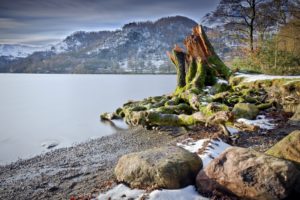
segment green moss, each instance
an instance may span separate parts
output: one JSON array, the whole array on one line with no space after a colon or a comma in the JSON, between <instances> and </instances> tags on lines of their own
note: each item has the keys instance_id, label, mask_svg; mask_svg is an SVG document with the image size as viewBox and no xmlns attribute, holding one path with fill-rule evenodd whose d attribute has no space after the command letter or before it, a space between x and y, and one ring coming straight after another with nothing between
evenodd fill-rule
<instances>
[{"instance_id":1,"label":"green moss","mask_svg":"<svg viewBox=\"0 0 300 200\"><path fill-rule=\"evenodd\" d=\"M186 82L187 84L191 82L194 78L196 74L197 70L197 64L195 60L196 59L192 59L192 62L190 64L186 77Z\"/></svg>"},{"instance_id":2,"label":"green moss","mask_svg":"<svg viewBox=\"0 0 300 200\"><path fill-rule=\"evenodd\" d=\"M186 74L185 69L185 53L181 51L176 51L174 50L172 51L174 59L173 62L176 68L177 72L177 86L180 87L184 87L186 84L185 78Z\"/></svg>"},{"instance_id":3,"label":"green moss","mask_svg":"<svg viewBox=\"0 0 300 200\"><path fill-rule=\"evenodd\" d=\"M229 107L227 105L223 104L216 103L214 102L215 103L210 103L206 105L201 105L200 108L200 112L204 114L203 115L207 117L211 116L216 113L220 111L229 111Z\"/></svg>"},{"instance_id":4,"label":"green moss","mask_svg":"<svg viewBox=\"0 0 300 200\"><path fill-rule=\"evenodd\" d=\"M258 109L260 110L264 110L272 107L273 106L273 102L269 102L265 103L262 103L258 105L257 106Z\"/></svg>"},{"instance_id":5,"label":"green moss","mask_svg":"<svg viewBox=\"0 0 300 200\"><path fill-rule=\"evenodd\" d=\"M198 88L191 88L190 91L192 93L198 95L203 91Z\"/></svg>"},{"instance_id":6,"label":"green moss","mask_svg":"<svg viewBox=\"0 0 300 200\"><path fill-rule=\"evenodd\" d=\"M228 80L232 73L232 72L221 60L217 55L213 55L215 56L210 56L208 59L208 63L210 63L211 64L213 69L215 69L216 73L216 74L220 74L224 76L222 77L227 80Z\"/></svg>"},{"instance_id":7,"label":"green moss","mask_svg":"<svg viewBox=\"0 0 300 200\"><path fill-rule=\"evenodd\" d=\"M125 114L122 108L119 108L116 110L116 114L121 117L124 118L125 116Z\"/></svg>"},{"instance_id":8,"label":"green moss","mask_svg":"<svg viewBox=\"0 0 300 200\"><path fill-rule=\"evenodd\" d=\"M226 91L227 92L223 92L215 94L212 98L212 101L217 102L221 102L221 103L225 102L225 100L230 94L230 93Z\"/></svg>"},{"instance_id":9,"label":"green moss","mask_svg":"<svg viewBox=\"0 0 300 200\"><path fill-rule=\"evenodd\" d=\"M199 122L191 115L179 115L178 118L178 124L182 126L190 126L195 125Z\"/></svg>"},{"instance_id":10,"label":"green moss","mask_svg":"<svg viewBox=\"0 0 300 200\"><path fill-rule=\"evenodd\" d=\"M172 107L168 107L165 106L157 108L153 111L165 114L176 114L176 112Z\"/></svg>"},{"instance_id":11,"label":"green moss","mask_svg":"<svg viewBox=\"0 0 300 200\"><path fill-rule=\"evenodd\" d=\"M174 95L179 95L183 93L185 91L186 87L177 87L174 93Z\"/></svg>"},{"instance_id":12,"label":"green moss","mask_svg":"<svg viewBox=\"0 0 300 200\"><path fill-rule=\"evenodd\" d=\"M230 85L229 85L225 83L217 83L213 85L212 89L214 94L215 94L227 91L231 89Z\"/></svg>"},{"instance_id":13,"label":"green moss","mask_svg":"<svg viewBox=\"0 0 300 200\"><path fill-rule=\"evenodd\" d=\"M206 66L207 68L206 64L202 63L202 61L201 60L197 60L197 72L192 82L192 85L196 88L203 88L205 84L206 74Z\"/></svg>"},{"instance_id":14,"label":"green moss","mask_svg":"<svg viewBox=\"0 0 300 200\"><path fill-rule=\"evenodd\" d=\"M199 107L201 108L199 109L201 113L205 116L209 116L213 115L214 112L212 110L208 109L207 105L203 105Z\"/></svg>"},{"instance_id":15,"label":"green moss","mask_svg":"<svg viewBox=\"0 0 300 200\"><path fill-rule=\"evenodd\" d=\"M242 97L243 101L238 101L240 102L244 102L251 103L255 104L258 103L258 99L251 96L245 95L247 96Z\"/></svg>"},{"instance_id":16,"label":"green moss","mask_svg":"<svg viewBox=\"0 0 300 200\"><path fill-rule=\"evenodd\" d=\"M136 107L132 107L128 110L133 111L143 111L147 110L147 108L143 106L134 106Z\"/></svg>"},{"instance_id":17,"label":"green moss","mask_svg":"<svg viewBox=\"0 0 300 200\"><path fill-rule=\"evenodd\" d=\"M229 80L230 85L235 86L239 85L245 78L243 77L231 76Z\"/></svg>"},{"instance_id":18,"label":"green moss","mask_svg":"<svg viewBox=\"0 0 300 200\"><path fill-rule=\"evenodd\" d=\"M215 71L214 71L209 67L207 67L206 70L205 85L211 86L215 84L216 84L217 81Z\"/></svg>"}]
</instances>

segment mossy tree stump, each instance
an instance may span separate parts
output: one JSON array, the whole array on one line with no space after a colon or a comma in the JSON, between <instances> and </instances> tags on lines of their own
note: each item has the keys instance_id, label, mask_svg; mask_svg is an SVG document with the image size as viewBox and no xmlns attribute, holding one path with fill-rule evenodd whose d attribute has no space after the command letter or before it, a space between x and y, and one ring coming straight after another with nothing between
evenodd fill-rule
<instances>
[{"instance_id":1,"label":"mossy tree stump","mask_svg":"<svg viewBox=\"0 0 300 200\"><path fill-rule=\"evenodd\" d=\"M187 100L194 109L199 109L199 101L197 97L205 86L214 85L219 77L227 80L231 76L231 71L221 60L215 52L204 31L202 26L201 25L194 27L192 34L185 39L184 44L186 48L187 52L184 52L179 46L175 45L175 47L172 51L172 53L168 53L171 60L175 66L177 71L177 86L175 91L175 95L178 95L182 98Z\"/></svg>"},{"instance_id":2,"label":"mossy tree stump","mask_svg":"<svg viewBox=\"0 0 300 200\"><path fill-rule=\"evenodd\" d=\"M126 103L113 114L108 114L106 113L100 116L104 120L111 120L118 117L124 118L127 123L134 126L138 125L142 125L146 127L161 126L187 126L194 125L199 123L206 124L208 119L212 119L212 115L206 117L206 113L212 113L210 112L203 112L204 104L202 105L200 98L204 95L202 90L207 86L211 86L215 84L218 78L221 78L227 80L231 74L231 70L224 64L215 52L206 35L201 25L200 25L193 28L193 32L185 39L184 44L186 48L186 52L176 44L175 47L168 55L175 66L177 71L177 86L175 92L170 96L165 95L157 97L150 97L140 101ZM214 117L213 118L217 120L211 120L210 123L214 122L220 124L224 130L224 125L226 121L231 120L230 113L227 111L215 109Z\"/></svg>"}]
</instances>

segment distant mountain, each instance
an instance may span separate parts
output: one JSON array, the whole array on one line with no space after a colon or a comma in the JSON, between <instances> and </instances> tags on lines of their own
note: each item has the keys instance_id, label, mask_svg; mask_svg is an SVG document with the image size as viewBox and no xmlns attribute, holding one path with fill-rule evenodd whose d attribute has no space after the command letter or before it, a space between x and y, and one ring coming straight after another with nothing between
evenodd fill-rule
<instances>
[{"instance_id":1,"label":"distant mountain","mask_svg":"<svg viewBox=\"0 0 300 200\"><path fill-rule=\"evenodd\" d=\"M180 16L162 18L154 22L135 22L124 25L121 30L111 31L87 32L80 31L74 33L55 45L43 51L38 50L31 54L24 47L24 52L20 51L18 55L24 56L16 56L9 58L5 56L0 57L0 72L48 73L167 73L174 72L174 69L166 55L166 51L170 51L175 44L181 44L186 36L191 33L191 29L198 23L188 18Z\"/></svg>"}]
</instances>

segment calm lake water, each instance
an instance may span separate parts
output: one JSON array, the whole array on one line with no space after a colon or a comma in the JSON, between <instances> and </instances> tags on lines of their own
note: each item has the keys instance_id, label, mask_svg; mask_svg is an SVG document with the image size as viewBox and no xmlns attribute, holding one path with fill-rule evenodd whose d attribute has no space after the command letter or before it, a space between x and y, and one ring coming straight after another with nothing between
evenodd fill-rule
<instances>
[{"instance_id":1,"label":"calm lake water","mask_svg":"<svg viewBox=\"0 0 300 200\"><path fill-rule=\"evenodd\" d=\"M3 164L15 161L19 158L28 158L41 153L49 151L43 144L59 143L55 148L66 147L93 138L97 138L111 134L116 131L112 127L102 123L99 117L100 113L113 111L128 100L138 100L150 96L165 94L172 92L176 84L176 77L173 75L62 75L22 74L0 74L0 164Z\"/></svg>"}]
</instances>

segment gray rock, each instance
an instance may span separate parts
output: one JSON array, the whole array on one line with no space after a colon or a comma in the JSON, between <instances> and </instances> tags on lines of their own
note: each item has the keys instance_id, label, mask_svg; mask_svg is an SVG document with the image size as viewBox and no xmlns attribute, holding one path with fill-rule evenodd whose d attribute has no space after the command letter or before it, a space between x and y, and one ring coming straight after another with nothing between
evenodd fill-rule
<instances>
[{"instance_id":1,"label":"gray rock","mask_svg":"<svg viewBox=\"0 0 300 200\"><path fill-rule=\"evenodd\" d=\"M299 172L292 162L280 159L245 148L232 147L228 149L218 157L209 163L207 167L199 172L196 179L196 183L198 190L202 193L209 193L216 189L232 193L243 199L270 200L282 199L287 197L296 185L297 178L299 178Z\"/></svg>"},{"instance_id":2,"label":"gray rock","mask_svg":"<svg viewBox=\"0 0 300 200\"><path fill-rule=\"evenodd\" d=\"M144 188L160 188L175 189L187 186L195 182L195 178L197 174L202 167L202 162L198 155L190 152L182 148L174 146L169 146L167 147L151 149L149 150L125 155L120 158L115 169L115 174L118 181L128 183L131 187Z\"/></svg>"}]
</instances>

